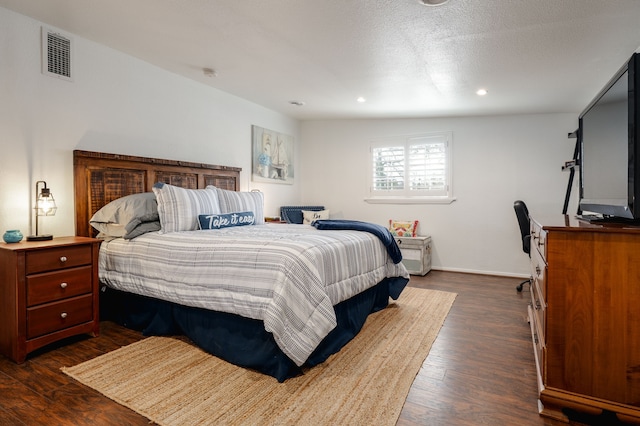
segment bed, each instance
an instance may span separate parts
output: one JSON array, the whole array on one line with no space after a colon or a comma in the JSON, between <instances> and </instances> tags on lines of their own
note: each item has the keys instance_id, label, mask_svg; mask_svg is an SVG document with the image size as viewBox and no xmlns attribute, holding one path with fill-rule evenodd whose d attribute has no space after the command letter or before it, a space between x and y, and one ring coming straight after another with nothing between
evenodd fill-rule
<instances>
[{"instance_id":1,"label":"bed","mask_svg":"<svg viewBox=\"0 0 640 426\"><path fill-rule=\"evenodd\" d=\"M149 335L184 335L206 351L230 362L273 376L279 381L302 374L305 368L321 363L351 340L360 330L368 315L386 307L390 298L397 298L408 281L409 275L401 262L394 262L383 242L373 233L351 230L319 230L309 225L271 224L264 222L262 193L239 191L240 168L74 150L74 172L76 207L76 235L104 237L100 250L101 320L111 320ZM121 220L134 208L136 220Z\"/></svg>"}]
</instances>

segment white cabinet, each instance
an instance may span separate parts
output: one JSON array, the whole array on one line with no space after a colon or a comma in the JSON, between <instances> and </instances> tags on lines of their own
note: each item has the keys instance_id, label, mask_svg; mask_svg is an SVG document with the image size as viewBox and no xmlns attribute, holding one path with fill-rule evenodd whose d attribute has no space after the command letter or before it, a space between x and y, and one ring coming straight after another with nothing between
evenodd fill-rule
<instances>
[{"instance_id":1,"label":"white cabinet","mask_svg":"<svg viewBox=\"0 0 640 426\"><path fill-rule=\"evenodd\" d=\"M426 275L431 269L431 237L427 236L420 236L418 237L396 237L396 241L402 253L403 260L401 260L411 275Z\"/></svg>"}]
</instances>

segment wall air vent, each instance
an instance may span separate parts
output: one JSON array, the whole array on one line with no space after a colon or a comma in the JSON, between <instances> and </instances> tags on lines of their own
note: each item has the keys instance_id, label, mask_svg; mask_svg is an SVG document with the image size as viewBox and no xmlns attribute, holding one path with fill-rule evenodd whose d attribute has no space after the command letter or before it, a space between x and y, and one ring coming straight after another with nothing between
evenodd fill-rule
<instances>
[{"instance_id":1,"label":"wall air vent","mask_svg":"<svg viewBox=\"0 0 640 426\"><path fill-rule=\"evenodd\" d=\"M53 30L42 27L42 72L47 75L69 81L73 81L72 66L72 39Z\"/></svg>"}]
</instances>

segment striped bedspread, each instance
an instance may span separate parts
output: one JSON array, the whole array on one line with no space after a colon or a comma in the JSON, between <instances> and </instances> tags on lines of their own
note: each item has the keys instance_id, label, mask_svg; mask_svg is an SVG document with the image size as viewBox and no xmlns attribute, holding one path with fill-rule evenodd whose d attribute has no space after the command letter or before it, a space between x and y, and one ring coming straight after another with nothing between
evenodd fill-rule
<instances>
[{"instance_id":1,"label":"striped bedspread","mask_svg":"<svg viewBox=\"0 0 640 426\"><path fill-rule=\"evenodd\" d=\"M318 344L336 325L333 306L373 286L387 277L410 277L402 263L394 264L380 240L370 233L357 231L320 231L308 225L267 224L210 230L180 232L161 235L152 232L131 240L117 239L102 243L100 253L100 281L116 289L190 306L231 313L263 321L267 332L272 333L281 350L298 365L302 365Z\"/></svg>"}]
</instances>

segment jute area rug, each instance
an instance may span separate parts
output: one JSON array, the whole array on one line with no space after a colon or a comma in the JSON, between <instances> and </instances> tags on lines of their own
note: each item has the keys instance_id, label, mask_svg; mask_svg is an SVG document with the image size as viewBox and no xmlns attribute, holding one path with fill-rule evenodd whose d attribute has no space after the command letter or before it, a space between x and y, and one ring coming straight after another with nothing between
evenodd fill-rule
<instances>
[{"instance_id":1,"label":"jute area rug","mask_svg":"<svg viewBox=\"0 0 640 426\"><path fill-rule=\"evenodd\" d=\"M360 333L338 353L322 364L307 370L304 375L278 383L274 378L222 361L179 339L163 337L150 337L70 368L62 368L65 373L113 400L162 425L392 425L396 423L411 385L457 296L453 293L407 287L398 300L382 311L371 315Z\"/></svg>"}]
</instances>

